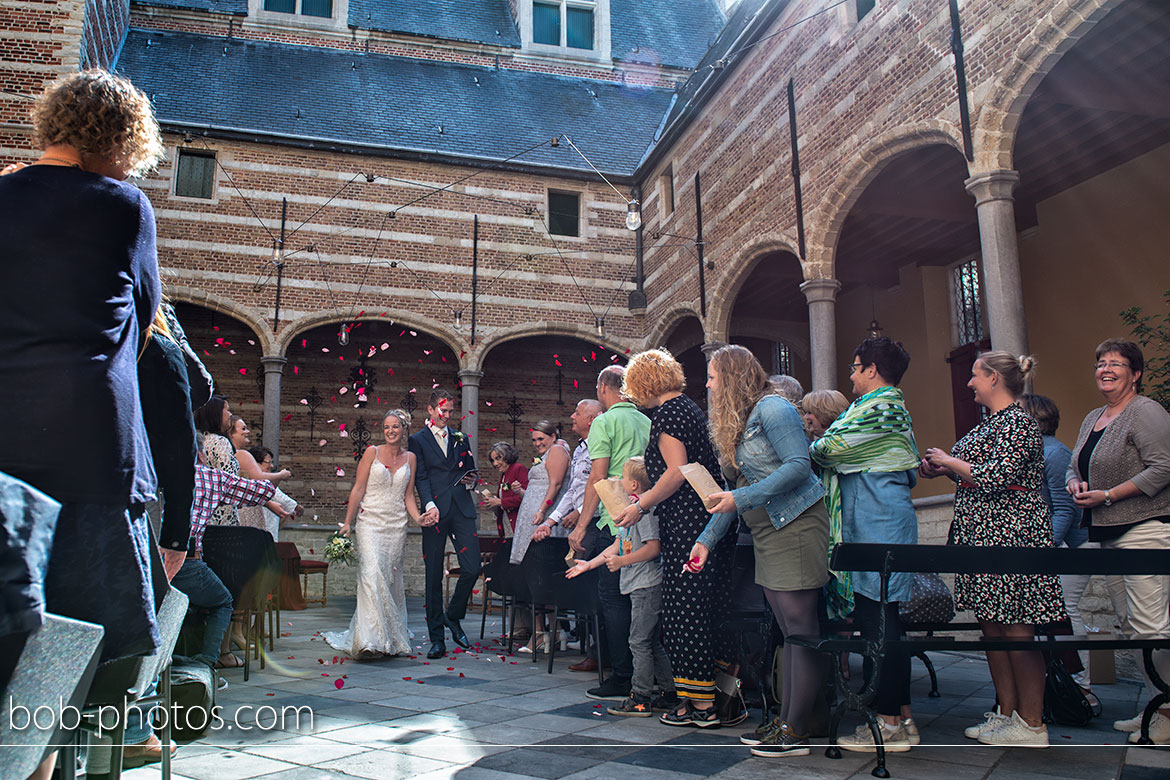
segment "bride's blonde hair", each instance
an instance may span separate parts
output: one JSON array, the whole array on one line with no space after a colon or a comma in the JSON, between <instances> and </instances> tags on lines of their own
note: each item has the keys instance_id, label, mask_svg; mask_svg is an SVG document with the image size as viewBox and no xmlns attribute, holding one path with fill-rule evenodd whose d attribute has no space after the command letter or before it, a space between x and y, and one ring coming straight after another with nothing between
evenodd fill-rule
<instances>
[{"instance_id":1,"label":"bride's blonde hair","mask_svg":"<svg viewBox=\"0 0 1170 780\"><path fill-rule=\"evenodd\" d=\"M402 409L393 409L386 412L383 419L384 420L390 416L394 416L398 418L402 424L403 428L403 436L405 437L409 435L411 421L411 417L409 413Z\"/></svg>"}]
</instances>

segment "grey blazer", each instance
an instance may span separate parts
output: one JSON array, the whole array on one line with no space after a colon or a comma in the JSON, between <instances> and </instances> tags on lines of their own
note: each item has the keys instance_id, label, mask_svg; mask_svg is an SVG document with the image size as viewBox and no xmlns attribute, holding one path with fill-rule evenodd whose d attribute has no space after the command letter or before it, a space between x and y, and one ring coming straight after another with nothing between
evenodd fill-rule
<instances>
[{"instance_id":1,"label":"grey blazer","mask_svg":"<svg viewBox=\"0 0 1170 780\"><path fill-rule=\"evenodd\" d=\"M1170 413L1152 399L1139 395L1105 428L1101 438L1090 456L1091 489L1111 489L1131 479L1142 494L1107 506L1101 505L1092 510L1092 524L1098 526L1130 525L1150 518L1170 515ZM1078 468L1080 453L1095 424L1106 408L1101 406L1087 415L1081 426L1066 477L1066 485L1070 480L1087 481Z\"/></svg>"}]
</instances>

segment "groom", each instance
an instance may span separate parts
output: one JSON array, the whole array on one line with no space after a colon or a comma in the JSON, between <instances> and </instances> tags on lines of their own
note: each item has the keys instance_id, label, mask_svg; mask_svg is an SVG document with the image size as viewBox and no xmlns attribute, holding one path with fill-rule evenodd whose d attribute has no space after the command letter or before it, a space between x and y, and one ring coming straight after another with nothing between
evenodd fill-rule
<instances>
[{"instance_id":1,"label":"groom","mask_svg":"<svg viewBox=\"0 0 1170 780\"><path fill-rule=\"evenodd\" d=\"M470 491L477 481L473 456L466 435L447 426L453 406L453 397L445 390L437 388L431 392L427 406L428 418L424 428L410 437L408 450L417 456L416 488L425 507L421 522L423 526L422 546L424 559L426 611L431 647L426 656L432 660L445 655L444 627L448 627L456 644L465 649L471 645L459 622L465 615L467 603L481 569L475 502ZM461 572L447 609L443 609L444 552L447 538L452 540Z\"/></svg>"}]
</instances>

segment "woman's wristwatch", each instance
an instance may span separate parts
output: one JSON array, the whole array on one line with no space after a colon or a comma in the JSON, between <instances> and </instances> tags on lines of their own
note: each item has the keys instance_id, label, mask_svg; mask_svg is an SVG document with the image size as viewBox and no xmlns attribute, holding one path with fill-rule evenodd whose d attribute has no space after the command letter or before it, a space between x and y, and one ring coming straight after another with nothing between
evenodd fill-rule
<instances>
[{"instance_id":1,"label":"woman's wristwatch","mask_svg":"<svg viewBox=\"0 0 1170 780\"><path fill-rule=\"evenodd\" d=\"M642 506L639 499L633 504L638 510L640 516L644 516L649 510Z\"/></svg>"},{"instance_id":2,"label":"woman's wristwatch","mask_svg":"<svg viewBox=\"0 0 1170 780\"><path fill-rule=\"evenodd\" d=\"M1107 488L1104 492L1104 500L1103 504L1107 507L1111 506L1113 502L1110 496L1110 492Z\"/></svg>"}]
</instances>

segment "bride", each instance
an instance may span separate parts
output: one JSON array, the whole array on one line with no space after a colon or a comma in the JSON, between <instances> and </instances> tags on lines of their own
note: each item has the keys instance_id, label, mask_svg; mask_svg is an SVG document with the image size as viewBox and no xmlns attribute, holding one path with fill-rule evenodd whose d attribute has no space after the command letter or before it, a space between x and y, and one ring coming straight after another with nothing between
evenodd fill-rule
<instances>
[{"instance_id":1,"label":"bride","mask_svg":"<svg viewBox=\"0 0 1170 780\"><path fill-rule=\"evenodd\" d=\"M344 632L326 632L323 639L332 647L357 659L372 659L384 655L407 654L411 651L405 602L403 565L408 518L418 523L420 519L412 481L416 468L415 456L406 447L410 416L404 410L391 410L383 420L384 445L370 446L363 454L349 498L345 520L340 533L348 536L356 521L356 547L358 555L357 606L348 630Z\"/></svg>"}]
</instances>

